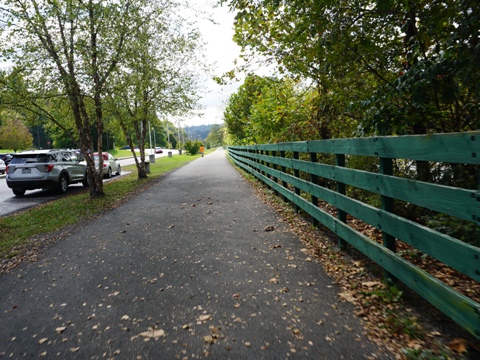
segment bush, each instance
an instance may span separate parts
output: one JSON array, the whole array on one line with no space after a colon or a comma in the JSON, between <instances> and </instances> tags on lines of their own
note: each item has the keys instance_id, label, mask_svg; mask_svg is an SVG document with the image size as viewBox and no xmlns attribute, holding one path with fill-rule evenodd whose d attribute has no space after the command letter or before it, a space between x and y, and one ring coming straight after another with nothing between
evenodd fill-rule
<instances>
[{"instance_id":1,"label":"bush","mask_svg":"<svg viewBox=\"0 0 480 360\"><path fill-rule=\"evenodd\" d=\"M198 140L193 141L189 140L185 143L185 148L187 152L191 155L197 155L199 152L200 147L202 146L202 142Z\"/></svg>"}]
</instances>

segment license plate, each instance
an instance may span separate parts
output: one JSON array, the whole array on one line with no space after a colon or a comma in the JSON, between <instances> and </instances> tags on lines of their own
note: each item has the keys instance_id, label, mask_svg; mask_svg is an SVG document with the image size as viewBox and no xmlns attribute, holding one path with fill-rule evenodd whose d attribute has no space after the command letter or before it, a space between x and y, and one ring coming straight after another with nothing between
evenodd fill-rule
<instances>
[{"instance_id":1,"label":"license plate","mask_svg":"<svg viewBox=\"0 0 480 360\"><path fill-rule=\"evenodd\" d=\"M22 169L22 173L25 174L30 174L31 173L31 169L29 168L25 168L27 169Z\"/></svg>"}]
</instances>

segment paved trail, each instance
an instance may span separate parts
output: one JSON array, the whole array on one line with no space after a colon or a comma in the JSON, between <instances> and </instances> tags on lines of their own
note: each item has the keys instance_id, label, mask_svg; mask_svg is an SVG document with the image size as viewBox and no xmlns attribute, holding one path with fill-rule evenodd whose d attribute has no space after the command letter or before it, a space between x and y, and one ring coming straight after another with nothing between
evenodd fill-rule
<instances>
[{"instance_id":1,"label":"paved trail","mask_svg":"<svg viewBox=\"0 0 480 360\"><path fill-rule=\"evenodd\" d=\"M0 278L0 358L37 357L75 359L188 359L208 357L214 359L365 359L374 354L380 359L390 358L362 335L361 326L350 304L338 302L338 288L315 261L308 261L300 240L290 232L271 208L263 203L227 160L223 150L219 150L168 175L148 190L47 249L36 264L25 264ZM274 226L273 232L263 229Z\"/></svg>"}]
</instances>

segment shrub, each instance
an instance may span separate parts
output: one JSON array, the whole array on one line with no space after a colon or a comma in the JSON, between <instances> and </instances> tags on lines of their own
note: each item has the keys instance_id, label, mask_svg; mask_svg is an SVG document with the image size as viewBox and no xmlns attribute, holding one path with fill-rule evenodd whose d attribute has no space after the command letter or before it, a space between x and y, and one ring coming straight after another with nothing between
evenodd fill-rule
<instances>
[{"instance_id":1,"label":"shrub","mask_svg":"<svg viewBox=\"0 0 480 360\"><path fill-rule=\"evenodd\" d=\"M199 153L199 150L202 145L202 142L198 140L193 141L189 140L185 143L185 148L187 152L191 155L195 155Z\"/></svg>"}]
</instances>

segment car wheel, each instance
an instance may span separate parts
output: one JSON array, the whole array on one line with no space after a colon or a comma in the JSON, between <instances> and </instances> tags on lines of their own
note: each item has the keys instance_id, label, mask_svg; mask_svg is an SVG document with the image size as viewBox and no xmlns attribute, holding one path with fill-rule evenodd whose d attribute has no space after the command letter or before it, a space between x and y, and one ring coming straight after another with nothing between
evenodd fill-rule
<instances>
[{"instance_id":1,"label":"car wheel","mask_svg":"<svg viewBox=\"0 0 480 360\"><path fill-rule=\"evenodd\" d=\"M14 188L13 191L14 195L19 196L23 196L25 194L26 190L18 188Z\"/></svg>"},{"instance_id":2,"label":"car wheel","mask_svg":"<svg viewBox=\"0 0 480 360\"><path fill-rule=\"evenodd\" d=\"M120 164L118 164L117 173L115 174L120 175L121 175L121 168Z\"/></svg>"},{"instance_id":3,"label":"car wheel","mask_svg":"<svg viewBox=\"0 0 480 360\"><path fill-rule=\"evenodd\" d=\"M111 167L109 167L107 173L106 177L109 178L113 177L112 176L112 171Z\"/></svg>"},{"instance_id":4,"label":"car wheel","mask_svg":"<svg viewBox=\"0 0 480 360\"><path fill-rule=\"evenodd\" d=\"M60 177L57 189L59 193L61 193L63 194L67 192L68 184L68 180L66 175L64 174L63 173Z\"/></svg>"},{"instance_id":5,"label":"car wheel","mask_svg":"<svg viewBox=\"0 0 480 360\"><path fill-rule=\"evenodd\" d=\"M85 175L82 181L82 185L85 187L88 187L89 185L89 183L87 173L85 173Z\"/></svg>"}]
</instances>

